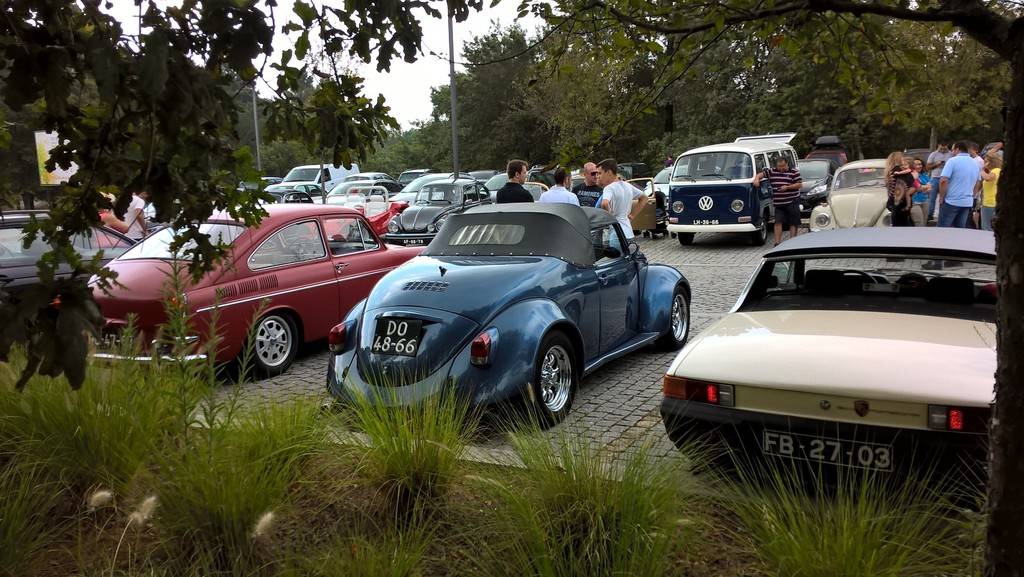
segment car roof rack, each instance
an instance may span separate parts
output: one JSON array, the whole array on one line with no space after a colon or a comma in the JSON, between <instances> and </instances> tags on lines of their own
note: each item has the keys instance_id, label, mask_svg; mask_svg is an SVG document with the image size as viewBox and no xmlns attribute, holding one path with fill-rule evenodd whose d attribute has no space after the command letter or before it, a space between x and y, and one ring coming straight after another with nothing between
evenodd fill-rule
<instances>
[{"instance_id":1,"label":"car roof rack","mask_svg":"<svg viewBox=\"0 0 1024 577\"><path fill-rule=\"evenodd\" d=\"M740 136L733 142L763 141L778 142L784 144L789 144L796 135L798 133L792 132L785 133L775 133L760 135Z\"/></svg>"}]
</instances>

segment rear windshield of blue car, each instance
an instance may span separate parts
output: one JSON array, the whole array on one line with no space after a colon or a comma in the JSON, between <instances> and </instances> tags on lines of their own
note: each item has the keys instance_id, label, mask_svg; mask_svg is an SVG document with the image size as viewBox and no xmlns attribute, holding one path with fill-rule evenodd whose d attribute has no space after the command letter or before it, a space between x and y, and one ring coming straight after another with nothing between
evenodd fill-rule
<instances>
[{"instance_id":1,"label":"rear windshield of blue car","mask_svg":"<svg viewBox=\"0 0 1024 577\"><path fill-rule=\"evenodd\" d=\"M675 165L672 180L688 180L695 181L748 179L753 177L753 168L750 155L743 152L705 152L685 155L679 158Z\"/></svg>"},{"instance_id":2,"label":"rear windshield of blue car","mask_svg":"<svg viewBox=\"0 0 1024 577\"><path fill-rule=\"evenodd\" d=\"M493 245L506 246L519 245L525 236L525 227L521 225L509 224L473 224L461 227L451 235L448 245L455 246Z\"/></svg>"}]
</instances>

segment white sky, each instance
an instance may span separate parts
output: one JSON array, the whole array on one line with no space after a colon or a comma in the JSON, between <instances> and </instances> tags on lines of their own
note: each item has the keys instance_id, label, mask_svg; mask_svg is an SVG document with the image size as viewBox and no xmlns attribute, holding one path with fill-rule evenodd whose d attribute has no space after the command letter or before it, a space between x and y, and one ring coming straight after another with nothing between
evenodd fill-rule
<instances>
[{"instance_id":1,"label":"white sky","mask_svg":"<svg viewBox=\"0 0 1024 577\"><path fill-rule=\"evenodd\" d=\"M446 19L429 18L424 15L421 19L424 35L422 43L423 53L415 63L407 63L399 59L393 60L390 72L377 72L374 63L355 65L356 72L365 78L365 93L374 99L377 94L383 94L395 118L407 129L413 121L427 119L431 113L430 88L448 83L448 64L446 57L448 52ZM489 1L485 0L483 10L472 13L465 22L455 23L454 34L456 61L459 61L463 43L488 31L493 20L505 25L511 24L517 16L518 0L503 0L494 8L488 8ZM110 13L124 25L126 33L133 34L137 32L137 8L132 0L111 0L113 5ZM278 26L274 41L276 61L279 52L291 46L291 40L280 33L280 28L291 16L291 0L281 0L276 10ZM521 23L530 31L538 26L541 21L531 15ZM271 91L261 83L260 93L270 97ZM158 0L157 4L163 6L179 3L175 1ZM268 82L274 83L268 72L274 72L267 66L264 73ZM444 13L444 2L431 2ZM429 52L435 52L442 57L431 56Z\"/></svg>"}]
</instances>

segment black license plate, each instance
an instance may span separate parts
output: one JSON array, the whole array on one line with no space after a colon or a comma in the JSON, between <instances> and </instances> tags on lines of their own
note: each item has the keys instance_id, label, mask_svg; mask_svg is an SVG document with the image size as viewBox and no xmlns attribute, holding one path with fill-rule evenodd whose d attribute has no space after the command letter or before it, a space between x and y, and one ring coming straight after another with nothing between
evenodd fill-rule
<instances>
[{"instance_id":1,"label":"black license plate","mask_svg":"<svg viewBox=\"0 0 1024 577\"><path fill-rule=\"evenodd\" d=\"M424 245L428 243L428 239L408 239L404 241L406 245L413 246Z\"/></svg>"},{"instance_id":2,"label":"black license plate","mask_svg":"<svg viewBox=\"0 0 1024 577\"><path fill-rule=\"evenodd\" d=\"M862 442L777 431L767 429L763 431L761 449L764 454L802 460L817 463L882 471L892 471L894 456L891 445Z\"/></svg>"},{"instance_id":3,"label":"black license plate","mask_svg":"<svg viewBox=\"0 0 1024 577\"><path fill-rule=\"evenodd\" d=\"M371 352L384 355L417 356L422 330L422 320L395 318L381 318L377 320Z\"/></svg>"}]
</instances>

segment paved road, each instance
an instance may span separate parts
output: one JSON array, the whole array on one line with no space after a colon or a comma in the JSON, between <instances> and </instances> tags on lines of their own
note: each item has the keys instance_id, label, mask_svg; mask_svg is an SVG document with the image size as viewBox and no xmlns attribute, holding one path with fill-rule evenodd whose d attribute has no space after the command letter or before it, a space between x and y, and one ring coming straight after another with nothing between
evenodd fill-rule
<instances>
[{"instance_id":1,"label":"paved road","mask_svg":"<svg viewBox=\"0 0 1024 577\"><path fill-rule=\"evenodd\" d=\"M584 380L569 418L563 426L583 430L597 442L614 450L625 449L652 433L660 451L671 451L670 444L663 433L657 409L661 396L662 376L675 354L645 349L607 365ZM727 312L732 306L767 247L750 247L742 235L697 235L694 246L682 247L674 238L638 239L650 262L669 264L680 270L690 281L693 293L691 307L691 338ZM242 392L242 402L276 402L303 397L323 397L328 356L325 343L316 343L308 348L286 374L245 386Z\"/></svg>"}]
</instances>

